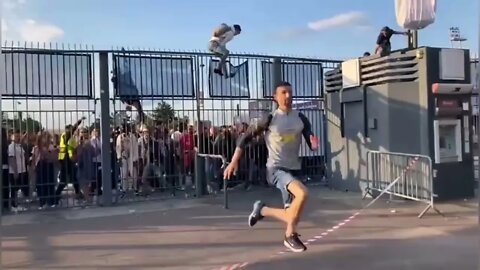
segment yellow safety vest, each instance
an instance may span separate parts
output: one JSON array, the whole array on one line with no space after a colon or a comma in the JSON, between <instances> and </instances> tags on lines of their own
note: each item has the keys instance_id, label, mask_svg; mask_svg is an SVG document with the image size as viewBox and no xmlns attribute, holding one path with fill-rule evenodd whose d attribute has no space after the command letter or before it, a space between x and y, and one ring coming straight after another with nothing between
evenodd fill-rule
<instances>
[{"instance_id":1,"label":"yellow safety vest","mask_svg":"<svg viewBox=\"0 0 480 270\"><path fill-rule=\"evenodd\" d=\"M65 154L68 153L69 158L72 158L74 150L76 149L77 145L77 143L73 136L68 140L67 144L65 144L65 133L62 133L60 140L60 149L58 159L60 160L64 160L65 158Z\"/></svg>"}]
</instances>

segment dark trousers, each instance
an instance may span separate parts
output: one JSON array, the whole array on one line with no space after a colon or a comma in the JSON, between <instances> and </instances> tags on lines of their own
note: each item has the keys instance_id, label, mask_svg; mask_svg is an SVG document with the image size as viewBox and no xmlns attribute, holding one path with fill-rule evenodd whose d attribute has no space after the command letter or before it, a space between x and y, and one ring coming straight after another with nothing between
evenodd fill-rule
<instances>
[{"instance_id":1,"label":"dark trousers","mask_svg":"<svg viewBox=\"0 0 480 270\"><path fill-rule=\"evenodd\" d=\"M14 179L14 174L9 174L10 184L10 198L12 207L18 207L17 198L18 189L19 190L21 190L24 196L29 196L29 191L30 191L28 174L26 172L24 173L19 173L18 175L18 179Z\"/></svg>"},{"instance_id":2,"label":"dark trousers","mask_svg":"<svg viewBox=\"0 0 480 270\"><path fill-rule=\"evenodd\" d=\"M2 203L4 211L9 209L9 201L10 197L9 188L9 170L7 169L3 169L2 174L2 197L3 203Z\"/></svg>"},{"instance_id":3,"label":"dark trousers","mask_svg":"<svg viewBox=\"0 0 480 270\"><path fill-rule=\"evenodd\" d=\"M40 160L35 169L36 177L36 184L37 194L39 201L40 206L49 205L55 205L55 189L56 181L54 164L52 163Z\"/></svg>"},{"instance_id":4,"label":"dark trousers","mask_svg":"<svg viewBox=\"0 0 480 270\"><path fill-rule=\"evenodd\" d=\"M91 191L92 193L96 191L96 195L101 196L103 193L103 184L101 163L99 162L94 162L94 164L96 172L96 181L91 184ZM112 162L112 171L111 182L112 190L115 190L118 181L119 175L119 171L118 173L116 172L120 170L116 162Z\"/></svg>"},{"instance_id":5,"label":"dark trousers","mask_svg":"<svg viewBox=\"0 0 480 270\"><path fill-rule=\"evenodd\" d=\"M56 201L57 204L61 197L61 194L68 183L73 183L75 191L75 194L79 195L81 194L79 186L76 175L76 167L74 163L68 158L63 159L65 160L60 160L60 168L59 181L60 181L55 193Z\"/></svg>"}]
</instances>

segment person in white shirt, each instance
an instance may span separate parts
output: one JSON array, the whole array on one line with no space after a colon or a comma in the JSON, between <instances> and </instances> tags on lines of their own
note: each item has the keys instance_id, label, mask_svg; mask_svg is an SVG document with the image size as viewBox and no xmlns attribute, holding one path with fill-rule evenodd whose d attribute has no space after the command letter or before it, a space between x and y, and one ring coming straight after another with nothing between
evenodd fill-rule
<instances>
[{"instance_id":1,"label":"person in white shirt","mask_svg":"<svg viewBox=\"0 0 480 270\"><path fill-rule=\"evenodd\" d=\"M11 139L12 141L8 147L9 167L9 176L11 189L10 190L10 198L12 203L12 207L14 211L18 208L17 199L17 195L19 188L25 197L29 197L29 182L26 165L25 152L24 148L20 142L21 138L20 130L15 130L12 135Z\"/></svg>"},{"instance_id":2,"label":"person in white shirt","mask_svg":"<svg viewBox=\"0 0 480 270\"><path fill-rule=\"evenodd\" d=\"M215 73L223 76L224 74L228 78L233 76L233 74L228 72L226 65L226 60L229 55L229 51L226 47L226 44L234 38L234 36L241 34L241 29L240 25L236 24L229 26L224 23L223 22L220 26L215 29L209 43L208 50L220 58L220 60L217 66L214 70Z\"/></svg>"},{"instance_id":3,"label":"person in white shirt","mask_svg":"<svg viewBox=\"0 0 480 270\"><path fill-rule=\"evenodd\" d=\"M121 178L122 188L124 192L132 188L137 189L133 184L136 183L138 176L138 167L139 153L138 138L130 131L128 126L124 125L122 133L117 138L116 145L116 149L117 157L120 162L121 166Z\"/></svg>"}]
</instances>

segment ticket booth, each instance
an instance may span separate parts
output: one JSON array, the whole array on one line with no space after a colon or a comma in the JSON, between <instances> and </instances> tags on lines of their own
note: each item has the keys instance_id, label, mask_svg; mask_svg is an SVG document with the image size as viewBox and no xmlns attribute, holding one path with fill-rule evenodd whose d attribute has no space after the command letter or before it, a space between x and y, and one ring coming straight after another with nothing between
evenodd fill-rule
<instances>
[{"instance_id":1,"label":"ticket booth","mask_svg":"<svg viewBox=\"0 0 480 270\"><path fill-rule=\"evenodd\" d=\"M434 189L439 199L456 199L474 196L473 177L472 130L473 123L472 118L471 107L472 84L467 83L463 84L449 83L434 83L431 88L434 102L433 129L433 139L434 149L432 158L434 173Z\"/></svg>"},{"instance_id":2,"label":"ticket booth","mask_svg":"<svg viewBox=\"0 0 480 270\"><path fill-rule=\"evenodd\" d=\"M426 64L430 94L430 113L433 132L431 133L433 138L433 152L431 156L433 164L434 190L440 200L461 199L474 196L474 179L472 141L473 126L472 107L471 100L473 87L470 67L469 50L445 48L436 48L428 52Z\"/></svg>"}]
</instances>

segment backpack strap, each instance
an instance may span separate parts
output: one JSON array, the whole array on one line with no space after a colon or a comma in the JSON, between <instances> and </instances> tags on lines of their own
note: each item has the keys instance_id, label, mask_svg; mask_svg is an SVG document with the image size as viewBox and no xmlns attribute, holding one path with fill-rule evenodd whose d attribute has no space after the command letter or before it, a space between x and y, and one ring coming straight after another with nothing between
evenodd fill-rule
<instances>
[{"instance_id":1,"label":"backpack strap","mask_svg":"<svg viewBox=\"0 0 480 270\"><path fill-rule=\"evenodd\" d=\"M273 114L272 113L268 113L270 114L268 115L265 127L265 130L268 130L269 127L273 118Z\"/></svg>"}]
</instances>

